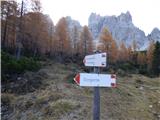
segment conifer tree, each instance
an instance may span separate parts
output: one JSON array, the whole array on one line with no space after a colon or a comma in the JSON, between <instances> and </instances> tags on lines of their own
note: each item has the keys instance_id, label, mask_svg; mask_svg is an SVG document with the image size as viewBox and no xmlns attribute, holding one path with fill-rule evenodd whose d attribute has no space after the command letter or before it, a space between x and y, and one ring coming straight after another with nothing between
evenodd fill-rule
<instances>
[{"instance_id":1,"label":"conifer tree","mask_svg":"<svg viewBox=\"0 0 160 120\"><path fill-rule=\"evenodd\" d=\"M153 56L152 67L154 75L158 76L160 73L160 42L157 41L155 44L155 48L153 52Z\"/></svg>"}]
</instances>

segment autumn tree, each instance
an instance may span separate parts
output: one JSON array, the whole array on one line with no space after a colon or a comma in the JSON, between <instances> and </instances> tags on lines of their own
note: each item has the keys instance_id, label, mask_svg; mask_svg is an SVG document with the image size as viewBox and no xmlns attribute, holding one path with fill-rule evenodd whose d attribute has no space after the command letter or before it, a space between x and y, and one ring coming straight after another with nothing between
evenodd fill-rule
<instances>
[{"instance_id":1,"label":"autumn tree","mask_svg":"<svg viewBox=\"0 0 160 120\"><path fill-rule=\"evenodd\" d=\"M77 26L74 26L73 31L72 30L73 35L71 36L73 36L72 39L72 43L73 49L72 50L73 52L71 53L76 54L79 52L78 42L79 44L80 36Z\"/></svg>"},{"instance_id":2,"label":"autumn tree","mask_svg":"<svg viewBox=\"0 0 160 120\"><path fill-rule=\"evenodd\" d=\"M154 45L154 41L151 41L149 44L149 46L147 50L147 60L148 70L151 70L152 69L153 57Z\"/></svg>"},{"instance_id":3,"label":"autumn tree","mask_svg":"<svg viewBox=\"0 0 160 120\"><path fill-rule=\"evenodd\" d=\"M118 57L120 62L125 62L129 60L129 57L127 48L124 43L125 42L121 41L119 49L119 57Z\"/></svg>"},{"instance_id":4,"label":"autumn tree","mask_svg":"<svg viewBox=\"0 0 160 120\"><path fill-rule=\"evenodd\" d=\"M82 32L81 33L79 46L81 55L84 56L88 54L91 54L93 51L93 39L91 34L87 26L84 26Z\"/></svg>"},{"instance_id":5,"label":"autumn tree","mask_svg":"<svg viewBox=\"0 0 160 120\"><path fill-rule=\"evenodd\" d=\"M102 31L101 35L100 36L100 43L98 47L100 50L107 53L107 57L109 61L109 62L114 63L115 63L117 59L117 55L118 49L116 42L112 37L111 33L109 32L107 28L104 28Z\"/></svg>"},{"instance_id":6,"label":"autumn tree","mask_svg":"<svg viewBox=\"0 0 160 120\"><path fill-rule=\"evenodd\" d=\"M110 62L112 63L116 63L118 59L118 47L116 42L113 38L111 44L110 57Z\"/></svg>"},{"instance_id":7,"label":"autumn tree","mask_svg":"<svg viewBox=\"0 0 160 120\"><path fill-rule=\"evenodd\" d=\"M42 14L41 5L40 1L35 1L33 0L31 5L32 9L32 12L29 12L23 16L25 19L25 23L24 27L25 27L24 33L25 33L23 42L22 42L26 53L29 54L31 53L33 57L39 55L41 55L50 54L52 42L51 39L52 39L51 35L52 33L50 32L51 26L53 30L53 26L52 23L50 19L47 15Z\"/></svg>"},{"instance_id":8,"label":"autumn tree","mask_svg":"<svg viewBox=\"0 0 160 120\"><path fill-rule=\"evenodd\" d=\"M140 66L144 66L146 63L146 54L142 52L139 52L137 58L137 62Z\"/></svg>"},{"instance_id":9,"label":"autumn tree","mask_svg":"<svg viewBox=\"0 0 160 120\"><path fill-rule=\"evenodd\" d=\"M133 55L133 50L131 46L130 45L127 49L128 59L128 61L132 61Z\"/></svg>"},{"instance_id":10,"label":"autumn tree","mask_svg":"<svg viewBox=\"0 0 160 120\"><path fill-rule=\"evenodd\" d=\"M14 53L13 50L14 52L16 37L16 25L17 11L18 7L16 2L14 1L1 1L1 33L2 49L4 50L8 50L8 48L12 50L9 52Z\"/></svg>"},{"instance_id":11,"label":"autumn tree","mask_svg":"<svg viewBox=\"0 0 160 120\"><path fill-rule=\"evenodd\" d=\"M57 24L55 29L56 41L57 46L56 44L56 51L58 52L61 62L64 56L65 58L65 55L69 55L70 53L71 47L69 35L67 28L68 28L67 25L66 19L64 17L60 19Z\"/></svg>"},{"instance_id":12,"label":"autumn tree","mask_svg":"<svg viewBox=\"0 0 160 120\"><path fill-rule=\"evenodd\" d=\"M54 50L53 52L54 42L54 25L52 21L52 20L48 23L49 27L48 25L49 31L49 40L48 44L49 48L48 52L49 56L53 56L54 52L53 54Z\"/></svg>"},{"instance_id":13,"label":"autumn tree","mask_svg":"<svg viewBox=\"0 0 160 120\"><path fill-rule=\"evenodd\" d=\"M137 64L137 52L136 52L138 48L137 42L138 41L134 40L132 42L132 48L133 52L132 57L132 62L135 64Z\"/></svg>"}]
</instances>

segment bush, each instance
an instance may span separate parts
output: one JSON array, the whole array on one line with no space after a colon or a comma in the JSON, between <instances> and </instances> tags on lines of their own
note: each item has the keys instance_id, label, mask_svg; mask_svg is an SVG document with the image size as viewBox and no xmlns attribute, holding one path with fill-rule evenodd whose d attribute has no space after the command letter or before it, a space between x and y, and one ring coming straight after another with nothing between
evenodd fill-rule
<instances>
[{"instance_id":1,"label":"bush","mask_svg":"<svg viewBox=\"0 0 160 120\"><path fill-rule=\"evenodd\" d=\"M32 58L23 57L19 60L18 60L13 56L11 56L11 55L7 53L2 51L1 54L1 63L2 67L1 65L2 69L2 79L3 79L7 78L4 76L7 74L17 74L24 73L26 71L34 71L39 69L40 67L40 63L35 60Z\"/></svg>"},{"instance_id":2,"label":"bush","mask_svg":"<svg viewBox=\"0 0 160 120\"><path fill-rule=\"evenodd\" d=\"M125 64L120 64L119 68L126 71L134 70L134 66L132 64L128 63L123 63Z\"/></svg>"}]
</instances>

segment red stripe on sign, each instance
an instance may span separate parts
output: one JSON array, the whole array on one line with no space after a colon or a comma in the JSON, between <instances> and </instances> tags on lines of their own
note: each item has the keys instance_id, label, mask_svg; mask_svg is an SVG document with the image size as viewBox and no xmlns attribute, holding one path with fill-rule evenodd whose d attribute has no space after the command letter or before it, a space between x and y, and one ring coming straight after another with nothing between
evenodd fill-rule
<instances>
[{"instance_id":1,"label":"red stripe on sign","mask_svg":"<svg viewBox=\"0 0 160 120\"><path fill-rule=\"evenodd\" d=\"M74 79L74 81L78 84L80 84L80 74L77 74Z\"/></svg>"},{"instance_id":2,"label":"red stripe on sign","mask_svg":"<svg viewBox=\"0 0 160 120\"><path fill-rule=\"evenodd\" d=\"M117 88L117 84L115 83L111 83L111 86L115 88L116 86Z\"/></svg>"},{"instance_id":3,"label":"red stripe on sign","mask_svg":"<svg viewBox=\"0 0 160 120\"><path fill-rule=\"evenodd\" d=\"M116 75L114 74L112 74L111 77L112 79L116 79Z\"/></svg>"},{"instance_id":4,"label":"red stripe on sign","mask_svg":"<svg viewBox=\"0 0 160 120\"><path fill-rule=\"evenodd\" d=\"M80 84L80 74L78 74L77 79L77 83Z\"/></svg>"}]
</instances>

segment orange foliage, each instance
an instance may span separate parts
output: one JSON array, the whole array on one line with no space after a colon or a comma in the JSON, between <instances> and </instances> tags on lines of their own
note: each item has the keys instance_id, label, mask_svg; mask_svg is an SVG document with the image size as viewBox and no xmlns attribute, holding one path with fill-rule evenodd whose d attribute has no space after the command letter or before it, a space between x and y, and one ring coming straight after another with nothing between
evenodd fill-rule
<instances>
[{"instance_id":1,"label":"orange foliage","mask_svg":"<svg viewBox=\"0 0 160 120\"><path fill-rule=\"evenodd\" d=\"M117 61L118 49L116 42L112 37L112 36L109 31L105 28L104 28L100 36L100 44L97 49L98 49L102 51L107 53L107 55L109 62L114 63Z\"/></svg>"},{"instance_id":2,"label":"orange foliage","mask_svg":"<svg viewBox=\"0 0 160 120\"><path fill-rule=\"evenodd\" d=\"M69 54L70 52L71 46L69 36L67 29L67 23L65 18L64 17L60 19L56 26L56 32L55 30L56 40L57 40L56 43L57 43L55 47L56 47L57 50L55 51L62 52L62 54L66 53Z\"/></svg>"},{"instance_id":3,"label":"orange foliage","mask_svg":"<svg viewBox=\"0 0 160 120\"><path fill-rule=\"evenodd\" d=\"M119 52L119 56L118 57L120 61L124 62L129 60L129 57L128 50L125 45L123 41L122 41L120 45Z\"/></svg>"},{"instance_id":4,"label":"orange foliage","mask_svg":"<svg viewBox=\"0 0 160 120\"><path fill-rule=\"evenodd\" d=\"M87 26L84 26L82 32L81 31L81 36L79 46L80 44L79 48L81 49L79 49L82 56L84 55L91 54L93 51L93 47L94 49L93 44L93 39L91 34Z\"/></svg>"},{"instance_id":5,"label":"orange foliage","mask_svg":"<svg viewBox=\"0 0 160 120\"><path fill-rule=\"evenodd\" d=\"M154 45L154 41L151 41L148 48L147 53L147 59L148 69L151 69L152 65L153 57Z\"/></svg>"},{"instance_id":6,"label":"orange foliage","mask_svg":"<svg viewBox=\"0 0 160 120\"><path fill-rule=\"evenodd\" d=\"M138 53L137 59L137 63L140 65L145 65L146 63L146 57L145 53Z\"/></svg>"}]
</instances>

